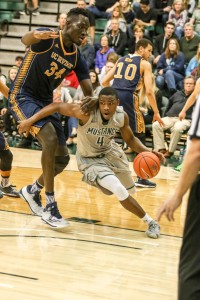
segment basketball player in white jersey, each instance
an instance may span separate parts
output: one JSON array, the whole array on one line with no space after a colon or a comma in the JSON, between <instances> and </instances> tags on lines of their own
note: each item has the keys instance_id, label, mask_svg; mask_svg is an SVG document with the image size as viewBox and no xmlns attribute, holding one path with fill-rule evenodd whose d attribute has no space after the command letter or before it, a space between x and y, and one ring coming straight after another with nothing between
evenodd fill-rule
<instances>
[{"instance_id":1,"label":"basketball player in white jersey","mask_svg":"<svg viewBox=\"0 0 200 300\"><path fill-rule=\"evenodd\" d=\"M151 151L146 147L133 134L129 125L129 120L127 115L123 110L123 108L118 106L119 102L117 92L112 87L108 87L101 90L99 97L99 102L97 108L86 115L82 113L78 104L60 103L53 103L44 108L27 120L21 121L18 127L19 133L28 133L30 129L34 129L34 123L40 119L57 112L64 115L75 117L79 119L79 124L77 134L77 161L78 167L83 175L83 180L89 184L100 188L104 193L109 195L114 194L118 199L123 207L144 221L148 227L146 233L149 238L158 238L160 234L160 227L158 223L150 217L130 194L135 192L135 187L134 183L126 156L120 146L114 142L116 131L120 130L123 137L128 146L138 153L145 151ZM163 154L153 151L162 161L163 159Z\"/></svg>"}]
</instances>

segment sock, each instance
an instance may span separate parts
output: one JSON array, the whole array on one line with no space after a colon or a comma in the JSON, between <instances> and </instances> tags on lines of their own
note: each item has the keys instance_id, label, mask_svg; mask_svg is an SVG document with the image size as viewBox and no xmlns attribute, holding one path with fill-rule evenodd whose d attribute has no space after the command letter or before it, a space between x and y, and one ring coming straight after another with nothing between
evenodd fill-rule
<instances>
[{"instance_id":1,"label":"sock","mask_svg":"<svg viewBox=\"0 0 200 300\"><path fill-rule=\"evenodd\" d=\"M2 187L6 187L10 186L9 179L9 177L3 177L2 175L1 179L2 177L1 181L1 185Z\"/></svg>"},{"instance_id":2,"label":"sock","mask_svg":"<svg viewBox=\"0 0 200 300\"><path fill-rule=\"evenodd\" d=\"M153 219L146 213L144 217L140 219L144 222L144 223L149 224Z\"/></svg>"},{"instance_id":3,"label":"sock","mask_svg":"<svg viewBox=\"0 0 200 300\"><path fill-rule=\"evenodd\" d=\"M47 205L51 203L55 202L55 197L54 192L50 192L49 194L49 192L45 192L46 200Z\"/></svg>"},{"instance_id":4,"label":"sock","mask_svg":"<svg viewBox=\"0 0 200 300\"><path fill-rule=\"evenodd\" d=\"M30 193L34 193L33 194L37 192L41 192L41 189L44 187L40 184L39 184L37 180L32 184L32 185L30 189Z\"/></svg>"}]
</instances>

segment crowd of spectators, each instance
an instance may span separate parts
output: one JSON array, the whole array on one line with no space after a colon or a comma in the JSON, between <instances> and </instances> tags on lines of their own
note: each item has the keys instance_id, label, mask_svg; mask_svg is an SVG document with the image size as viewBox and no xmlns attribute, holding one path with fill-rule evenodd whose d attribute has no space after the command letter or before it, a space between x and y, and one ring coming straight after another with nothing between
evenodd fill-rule
<instances>
[{"instance_id":1,"label":"crowd of spectators","mask_svg":"<svg viewBox=\"0 0 200 300\"><path fill-rule=\"evenodd\" d=\"M190 0L136 0L131 3L129 0L97 0L99 1L90 0L89 3L84 0L77 0L76 6L87 10L88 12L90 25L88 35L83 41L79 49L86 61L90 71L90 75L94 90L100 92L103 76L113 67L120 56L124 56L128 53L133 54L135 50L135 44L142 38L150 39L153 43L154 47L153 54L149 61L152 65L154 72L155 88L160 100L164 96L172 101L183 93L185 88L184 83L188 76L193 76L195 81L200 75L200 1ZM78 82L74 87L66 83L70 80L66 77L60 88L54 94L54 101L72 101L80 99L81 89ZM76 135L77 122L66 121L72 125L66 125L66 136L68 139L68 144L71 145ZM107 20L102 36L97 40L95 36L96 19L103 18ZM6 102L0 94L1 114L6 122L6 117L9 113L6 106ZM66 14L62 12L59 17L57 30L62 30L66 21ZM7 76L3 76L0 71L1 80L5 82L9 86L12 77L13 67ZM10 135L10 130L7 126L11 118L8 117L5 126L6 133ZM19 66L21 57L17 57L14 72ZM16 64L19 58L19 65ZM154 133L157 128L154 126ZM35 3L35 7L39 4Z\"/></svg>"}]
</instances>

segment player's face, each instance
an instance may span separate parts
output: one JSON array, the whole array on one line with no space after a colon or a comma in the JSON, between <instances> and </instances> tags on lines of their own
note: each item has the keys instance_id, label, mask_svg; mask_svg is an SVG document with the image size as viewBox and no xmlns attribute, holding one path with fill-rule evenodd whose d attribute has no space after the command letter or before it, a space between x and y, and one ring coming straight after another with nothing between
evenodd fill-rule
<instances>
[{"instance_id":1,"label":"player's face","mask_svg":"<svg viewBox=\"0 0 200 300\"><path fill-rule=\"evenodd\" d=\"M142 49L142 57L146 60L148 60L152 54L152 51L153 49L151 45L146 46L148 47Z\"/></svg>"},{"instance_id":2,"label":"player's face","mask_svg":"<svg viewBox=\"0 0 200 300\"><path fill-rule=\"evenodd\" d=\"M119 100L113 95L100 95L99 100L99 106L100 112L103 118L103 119L108 120L113 116L119 103Z\"/></svg>"},{"instance_id":3,"label":"player's face","mask_svg":"<svg viewBox=\"0 0 200 300\"><path fill-rule=\"evenodd\" d=\"M82 15L80 15L78 16L72 20L73 19L67 20L67 22L63 32L64 37L64 39L66 35L70 40L71 42L76 44L76 45L80 46L82 42L85 38L87 36L87 32L89 27L89 22L88 18Z\"/></svg>"}]
</instances>

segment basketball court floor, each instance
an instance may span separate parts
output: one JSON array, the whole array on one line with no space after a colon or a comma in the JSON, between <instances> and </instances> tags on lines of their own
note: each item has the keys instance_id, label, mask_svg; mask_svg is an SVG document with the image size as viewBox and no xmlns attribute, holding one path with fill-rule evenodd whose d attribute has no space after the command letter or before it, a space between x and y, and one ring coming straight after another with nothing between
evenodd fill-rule
<instances>
[{"instance_id":1,"label":"basketball court floor","mask_svg":"<svg viewBox=\"0 0 200 300\"><path fill-rule=\"evenodd\" d=\"M41 221L39 217L32 215L28 206L22 199L17 199L5 196L0 201L0 255L0 296L2 300L20 299L33 300L91 300L99 299L104 300L177 300L177 270L186 208L187 194L181 207L175 214L175 222L168 222L164 216L160 223L161 227L161 237L156 240L147 238L145 234L145 225L133 215L124 209L114 196L106 196L96 189L87 185L81 181L81 175L77 170L74 154L70 156L72 160L66 170L55 179L56 198L62 215L70 221L71 226L64 230L53 230ZM171 167L167 165L161 167L161 172L152 180L158 184L156 189L137 188L135 198L151 216L155 217L159 206L175 189L179 174L174 173ZM40 161L40 151L13 148L14 160L11 181L18 189L34 181L41 174Z\"/></svg>"}]
</instances>

